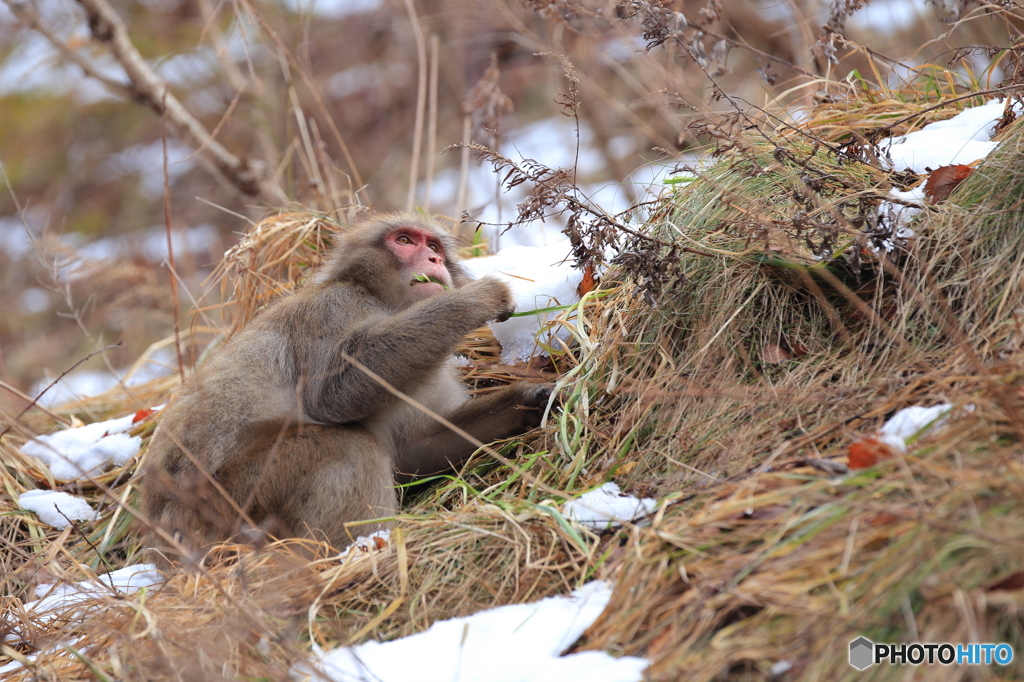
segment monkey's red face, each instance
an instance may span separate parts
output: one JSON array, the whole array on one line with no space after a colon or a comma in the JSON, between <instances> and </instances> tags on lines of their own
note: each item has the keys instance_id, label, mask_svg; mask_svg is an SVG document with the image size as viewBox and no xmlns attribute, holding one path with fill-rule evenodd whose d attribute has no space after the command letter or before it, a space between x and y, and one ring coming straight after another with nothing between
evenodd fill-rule
<instances>
[{"instance_id":1,"label":"monkey's red face","mask_svg":"<svg viewBox=\"0 0 1024 682\"><path fill-rule=\"evenodd\" d=\"M407 279L410 287L410 297L414 300L427 298L452 286L451 276L446 266L446 256L442 243L428 232L414 227L400 227L389 233L385 238L385 243L388 249L395 254L401 265L400 276Z\"/></svg>"}]
</instances>

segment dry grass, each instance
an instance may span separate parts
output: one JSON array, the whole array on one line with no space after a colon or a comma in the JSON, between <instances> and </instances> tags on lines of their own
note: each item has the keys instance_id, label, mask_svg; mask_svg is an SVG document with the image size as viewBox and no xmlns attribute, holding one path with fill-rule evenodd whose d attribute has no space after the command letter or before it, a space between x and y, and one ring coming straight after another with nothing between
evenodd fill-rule
<instances>
[{"instance_id":1,"label":"dry grass","mask_svg":"<svg viewBox=\"0 0 1024 682\"><path fill-rule=\"evenodd\" d=\"M575 342L555 357L564 406L544 430L498 446L518 464L515 471L482 458L458 475L410 490L390 546L355 558L302 560L289 542L173 576L162 590L103 600L99 608L62 623L43 624L3 649L4 656L39 655L10 679L283 679L314 643L324 647L420 632L435 620L560 593L596 576L616 586L611 606L577 646L649 657L653 680L861 679L846 663L847 642L862 634L876 641L1009 641L1019 656L1009 668L936 667L917 671L920 678L958 680L1024 677L1024 591L1003 580L1024 570L1024 467L1020 442L1024 404L1024 357L1020 353L1020 191L1019 127L1010 131L1006 155L987 160L947 205L939 205L918 225L916 246L887 264L865 255L859 270L821 274L793 236L794 188L805 168L776 160L765 140L747 136L741 149L670 197L649 229L711 255L685 254L686 283L661 295L657 309L648 308L632 283L606 280L601 295L589 294L567 324ZM5 438L0 530L10 549L2 555L7 628L15 624L36 583L81 578L138 560L138 543L130 530L134 463L108 473L81 491L106 510L101 521L64 533L45 527L10 501L27 489L53 485L16 452L19 436ZM237 301L226 330L299 281L335 226L308 215L294 214L265 221L227 256L222 269ZM842 463L852 436L875 429L895 408L943 401L975 407L943 430L912 444L909 455L841 478L822 470ZM599 535L565 523L559 503L611 477L628 490L668 501L649 523ZM850 185L821 194L811 217L852 220L857 206L843 193L884 190L885 176L864 166L834 164L821 148L813 161ZM482 331L467 341L470 377L481 391L524 370L497 366L494 339ZM117 416L137 407L111 395L61 409L65 415ZM173 379L142 389L141 404L158 403L173 387ZM852 121L877 115L877 102L844 113ZM904 679L906 669L879 667L873 679ZM787 350L793 359L781 363L768 352L771 345ZM794 152L808 143L786 133ZM765 172L747 173L752 158Z\"/></svg>"}]
</instances>

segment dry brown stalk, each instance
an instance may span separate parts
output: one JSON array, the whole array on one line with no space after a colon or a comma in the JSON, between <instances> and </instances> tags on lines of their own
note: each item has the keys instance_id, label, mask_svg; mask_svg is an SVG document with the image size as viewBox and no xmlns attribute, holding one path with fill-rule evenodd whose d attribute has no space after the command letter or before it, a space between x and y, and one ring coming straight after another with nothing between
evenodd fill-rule
<instances>
[{"instance_id":1,"label":"dry brown stalk","mask_svg":"<svg viewBox=\"0 0 1024 682\"><path fill-rule=\"evenodd\" d=\"M105 0L82 0L80 4L86 12L92 36L99 42L105 44L129 77L128 84L120 84L99 76L94 68L50 32L45 30L38 16L31 13L25 15L31 25L65 55L105 85L123 93L168 120L185 142L196 149L203 149L213 168L242 195L261 199L271 204L284 204L288 200L281 188L269 180L266 168L257 162L240 159L211 137L203 125L181 104L133 45L123 20ZM5 0L13 12L15 3Z\"/></svg>"}]
</instances>

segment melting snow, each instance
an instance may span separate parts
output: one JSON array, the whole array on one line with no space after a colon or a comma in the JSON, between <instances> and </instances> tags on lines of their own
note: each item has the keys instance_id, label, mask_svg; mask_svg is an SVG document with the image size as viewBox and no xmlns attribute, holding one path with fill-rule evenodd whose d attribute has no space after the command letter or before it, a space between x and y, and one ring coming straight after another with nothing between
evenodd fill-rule
<instances>
[{"instance_id":1,"label":"melting snow","mask_svg":"<svg viewBox=\"0 0 1024 682\"><path fill-rule=\"evenodd\" d=\"M104 574L98 575L95 580L87 580L69 584L48 584L38 585L35 589L35 595L40 599L28 605L29 610L35 614L64 610L83 601L111 595L120 596L132 595L140 589L156 585L163 581L163 577L154 564L135 564Z\"/></svg>"},{"instance_id":2,"label":"melting snow","mask_svg":"<svg viewBox=\"0 0 1024 682\"><path fill-rule=\"evenodd\" d=\"M535 603L505 606L480 612L471 616L435 622L427 631L389 642L368 642L354 647L337 649L319 654L315 672L307 666L297 666L292 677L298 680L320 679L316 672L335 682L371 680L378 682L402 682L413 679L423 682L572 682L640 682L649 660L633 657L615 658L604 652L588 651L561 656L561 652L573 644L604 610L611 597L611 590L607 583L594 581L566 596L550 597Z\"/></svg>"},{"instance_id":3,"label":"melting snow","mask_svg":"<svg viewBox=\"0 0 1024 682\"><path fill-rule=\"evenodd\" d=\"M657 507L657 501L650 498L639 499L633 496L622 493L619 487L613 482L608 482L596 489L585 493L575 500L567 502L564 507L564 512L567 517L580 524L595 529L609 529L635 520L653 513Z\"/></svg>"},{"instance_id":4,"label":"melting snow","mask_svg":"<svg viewBox=\"0 0 1024 682\"><path fill-rule=\"evenodd\" d=\"M890 162L885 160L882 164L895 171L912 170L915 174L923 175L928 173L927 167L933 171L941 167L954 164L969 164L984 158L999 145L991 139L997 123L1003 115L1004 101L996 99L979 106L966 109L950 119L934 122L917 131L905 135L885 139L879 145L880 149L889 155ZM897 238L907 238L914 234L903 226L920 212L920 208L885 202L879 209L882 214L892 213L897 223ZM891 196L906 201L921 204L925 203L924 182L906 191L891 191ZM1020 113L1022 108L1021 104L1013 104L1014 110Z\"/></svg>"},{"instance_id":5,"label":"melting snow","mask_svg":"<svg viewBox=\"0 0 1024 682\"><path fill-rule=\"evenodd\" d=\"M129 436L124 433L132 428L134 415L68 429L47 435L43 435L29 441L21 447L22 453L36 458L48 467L56 481L70 481L99 473L109 462L121 467L138 454L142 441L141 437Z\"/></svg>"},{"instance_id":6,"label":"melting snow","mask_svg":"<svg viewBox=\"0 0 1024 682\"><path fill-rule=\"evenodd\" d=\"M926 167L934 170L942 166L953 164L968 164L985 157L999 144L991 140L998 120L1002 117L1004 105L1002 100L992 100L983 105L966 109L950 119L934 122L917 131L885 140L879 146L888 153L892 161L890 166L891 170L902 171L908 168L919 174L927 173Z\"/></svg>"},{"instance_id":7,"label":"melting snow","mask_svg":"<svg viewBox=\"0 0 1024 682\"><path fill-rule=\"evenodd\" d=\"M49 525L62 530L69 525L69 521L93 521L97 517L96 513L84 499L64 492L41 490L30 490L19 496L18 501L18 507L35 512L40 520Z\"/></svg>"},{"instance_id":8,"label":"melting snow","mask_svg":"<svg viewBox=\"0 0 1024 682\"><path fill-rule=\"evenodd\" d=\"M579 299L577 289L582 279L582 271L573 268L569 257L570 247L568 240L561 240L546 246L510 246L493 256L464 260L461 265L476 279L491 274L508 284L517 302L517 313L576 303ZM546 323L559 315L561 311L511 318L504 322L491 324L491 328L502 349L502 361L511 364L529 359L537 347L537 333ZM553 331L554 336L566 340L569 332L562 327ZM548 342L552 340L542 336L541 340Z\"/></svg>"},{"instance_id":9,"label":"melting snow","mask_svg":"<svg viewBox=\"0 0 1024 682\"><path fill-rule=\"evenodd\" d=\"M93 580L87 580L69 584L43 584L36 587L34 593L40 599L25 605L25 611L29 619L38 625L80 617L85 612L106 607L106 603L100 600L105 597L120 597L129 596L141 589L159 585L165 579L153 564L135 564L98 576ZM25 637L25 624L18 623L8 632L4 639L5 643L18 642ZM9 663L0 672L12 670L18 668Z\"/></svg>"},{"instance_id":10,"label":"melting snow","mask_svg":"<svg viewBox=\"0 0 1024 682\"><path fill-rule=\"evenodd\" d=\"M913 406L901 409L895 414L879 429L878 440L886 444L895 452L903 454L907 453L907 440L919 436L944 425L948 419L953 408L951 404L946 403L928 407ZM973 405L966 405L961 410L968 412L974 409Z\"/></svg>"},{"instance_id":11,"label":"melting snow","mask_svg":"<svg viewBox=\"0 0 1024 682\"><path fill-rule=\"evenodd\" d=\"M356 558L383 551L388 545L390 537L390 531L385 529L374 532L367 536L360 536L342 552L337 557L341 559Z\"/></svg>"}]
</instances>

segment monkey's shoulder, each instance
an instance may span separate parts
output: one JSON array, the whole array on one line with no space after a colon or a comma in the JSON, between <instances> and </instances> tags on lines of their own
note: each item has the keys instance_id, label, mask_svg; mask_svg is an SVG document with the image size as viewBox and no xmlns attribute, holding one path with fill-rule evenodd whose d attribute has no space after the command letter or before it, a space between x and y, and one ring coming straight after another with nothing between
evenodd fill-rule
<instances>
[{"instance_id":1,"label":"monkey's shoulder","mask_svg":"<svg viewBox=\"0 0 1024 682\"><path fill-rule=\"evenodd\" d=\"M293 295L279 301L251 320L245 328L264 329L285 328L294 330L314 331L321 327L342 328L367 318L389 314L388 309L379 301L369 296L358 287L347 283L333 282L324 284L315 284L305 287Z\"/></svg>"}]
</instances>

